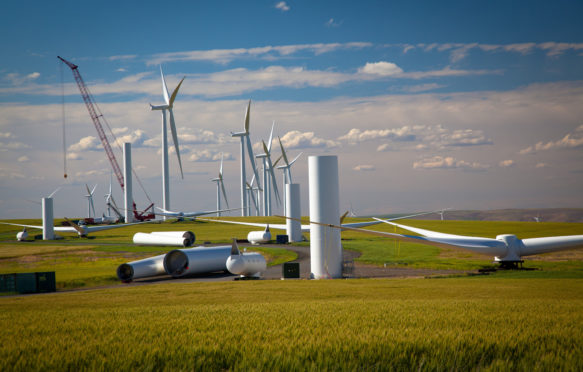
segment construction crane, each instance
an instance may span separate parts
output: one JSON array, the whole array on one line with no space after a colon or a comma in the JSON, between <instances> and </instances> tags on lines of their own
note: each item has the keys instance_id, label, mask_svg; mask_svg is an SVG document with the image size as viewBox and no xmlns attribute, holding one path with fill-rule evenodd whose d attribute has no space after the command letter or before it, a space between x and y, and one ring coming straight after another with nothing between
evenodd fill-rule
<instances>
[{"instance_id":1,"label":"construction crane","mask_svg":"<svg viewBox=\"0 0 583 372\"><path fill-rule=\"evenodd\" d=\"M74 77L90 116L97 131L102 144L117 179L123 191L124 188L124 178L122 172L105 133L100 119L102 115L98 113L95 107L96 106L89 91L78 70L78 66L70 62L59 56L56 56L71 69ZM144 211L140 212L137 211L135 201L133 204L133 212L136 219L141 221L155 218L154 213L146 214L144 212L153 207L154 203L151 203Z\"/></svg>"}]
</instances>

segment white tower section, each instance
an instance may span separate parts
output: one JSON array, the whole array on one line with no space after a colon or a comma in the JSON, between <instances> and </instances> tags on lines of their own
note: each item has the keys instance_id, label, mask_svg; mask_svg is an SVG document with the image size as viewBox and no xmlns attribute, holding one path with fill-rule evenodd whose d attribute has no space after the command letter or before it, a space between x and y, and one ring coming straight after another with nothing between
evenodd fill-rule
<instances>
[{"instance_id":1,"label":"white tower section","mask_svg":"<svg viewBox=\"0 0 583 372\"><path fill-rule=\"evenodd\" d=\"M300 187L300 184L285 184L286 196L286 209L285 207L286 217L297 219L301 219ZM296 220L287 219L286 226L286 232L288 236L290 242L297 242L301 241L302 237L301 228L301 222Z\"/></svg>"},{"instance_id":2,"label":"white tower section","mask_svg":"<svg viewBox=\"0 0 583 372\"><path fill-rule=\"evenodd\" d=\"M309 194L310 220L321 223L339 225L339 187L338 164L337 156L309 156ZM339 229L331 228L316 224L311 224L310 233L311 277L315 279L332 278L342 278L342 264L343 256Z\"/></svg>"},{"instance_id":3,"label":"white tower section","mask_svg":"<svg viewBox=\"0 0 583 372\"><path fill-rule=\"evenodd\" d=\"M43 240L55 240L54 229L53 202L53 199L49 197L50 198L42 198L42 208L43 230Z\"/></svg>"},{"instance_id":4,"label":"white tower section","mask_svg":"<svg viewBox=\"0 0 583 372\"><path fill-rule=\"evenodd\" d=\"M169 179L169 172L168 149L167 131L166 118L166 111L162 109L162 131L161 133L162 141L162 197L163 209L170 210L170 202ZM163 220L167 220L167 217L163 215Z\"/></svg>"},{"instance_id":5,"label":"white tower section","mask_svg":"<svg viewBox=\"0 0 583 372\"><path fill-rule=\"evenodd\" d=\"M131 148L131 143L124 143L124 149L123 153L124 163L124 196L125 222L128 223L133 222L133 207L132 184L132 171Z\"/></svg>"}]
</instances>

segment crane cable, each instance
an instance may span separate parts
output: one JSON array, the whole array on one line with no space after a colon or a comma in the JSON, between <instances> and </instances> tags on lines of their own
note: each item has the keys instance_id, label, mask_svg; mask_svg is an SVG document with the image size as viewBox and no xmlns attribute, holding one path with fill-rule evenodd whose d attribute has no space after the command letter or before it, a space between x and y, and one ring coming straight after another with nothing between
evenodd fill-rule
<instances>
[{"instance_id":1,"label":"crane cable","mask_svg":"<svg viewBox=\"0 0 583 372\"><path fill-rule=\"evenodd\" d=\"M66 125L65 104L64 83L64 79L63 64L59 62L60 68L61 85L62 105L62 135L63 155L64 177L66 180L67 176L67 163L66 140Z\"/></svg>"}]
</instances>

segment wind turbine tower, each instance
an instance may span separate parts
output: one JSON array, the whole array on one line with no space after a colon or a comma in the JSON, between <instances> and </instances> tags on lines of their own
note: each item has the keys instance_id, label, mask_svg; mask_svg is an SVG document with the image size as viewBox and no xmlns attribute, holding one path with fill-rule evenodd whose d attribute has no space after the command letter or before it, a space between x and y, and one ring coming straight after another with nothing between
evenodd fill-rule
<instances>
[{"instance_id":1,"label":"wind turbine tower","mask_svg":"<svg viewBox=\"0 0 583 372\"><path fill-rule=\"evenodd\" d=\"M166 111L168 111L170 118L170 127L177 156L182 179L183 179L183 173L179 149L178 140L173 111L173 104L179 89L184 79L184 76L173 92L171 96L169 96L168 91L163 72L161 66L160 68L162 83L162 90L165 102L164 105L155 106L150 104L150 106L152 111L162 111L162 126L161 130L162 142L162 173L163 193L162 197L163 203L163 209L170 210L169 174L168 155L167 127L166 116ZM163 216L164 220L166 220L166 216Z\"/></svg>"},{"instance_id":2,"label":"wind turbine tower","mask_svg":"<svg viewBox=\"0 0 583 372\"><path fill-rule=\"evenodd\" d=\"M223 155L221 152L221 161L219 173L217 178L212 179L211 181L216 182L217 186L217 217L221 217L221 190L224 197L227 208L229 208L223 181Z\"/></svg>"},{"instance_id":3,"label":"wind turbine tower","mask_svg":"<svg viewBox=\"0 0 583 372\"><path fill-rule=\"evenodd\" d=\"M241 198L242 216L247 216L248 214L247 202L246 193L246 184L245 161L245 146L246 144L249 154L249 156L253 171L258 179L251 143L249 137L250 113L250 108L251 100L249 100L248 105L246 111L244 125L244 131L235 133L231 132L231 137L240 137L241 145Z\"/></svg>"}]
</instances>

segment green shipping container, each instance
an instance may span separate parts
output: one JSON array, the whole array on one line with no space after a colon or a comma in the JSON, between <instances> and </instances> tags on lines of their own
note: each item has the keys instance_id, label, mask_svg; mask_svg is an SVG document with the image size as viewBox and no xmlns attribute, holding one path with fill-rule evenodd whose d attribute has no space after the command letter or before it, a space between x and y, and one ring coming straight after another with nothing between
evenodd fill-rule
<instances>
[{"instance_id":1,"label":"green shipping container","mask_svg":"<svg viewBox=\"0 0 583 372\"><path fill-rule=\"evenodd\" d=\"M36 278L36 273L16 273L16 288L17 292L22 294L27 293L34 293L37 291Z\"/></svg>"},{"instance_id":2,"label":"green shipping container","mask_svg":"<svg viewBox=\"0 0 583 372\"><path fill-rule=\"evenodd\" d=\"M300 264L297 262L287 262L289 263L284 263L282 266L282 275L284 279L300 278Z\"/></svg>"},{"instance_id":3,"label":"green shipping container","mask_svg":"<svg viewBox=\"0 0 583 372\"><path fill-rule=\"evenodd\" d=\"M56 290L56 285L55 272L36 272L36 284L38 293L55 292Z\"/></svg>"},{"instance_id":4,"label":"green shipping container","mask_svg":"<svg viewBox=\"0 0 583 372\"><path fill-rule=\"evenodd\" d=\"M3 274L1 275L0 276L0 292L3 293L12 292L16 292L16 274Z\"/></svg>"}]
</instances>

